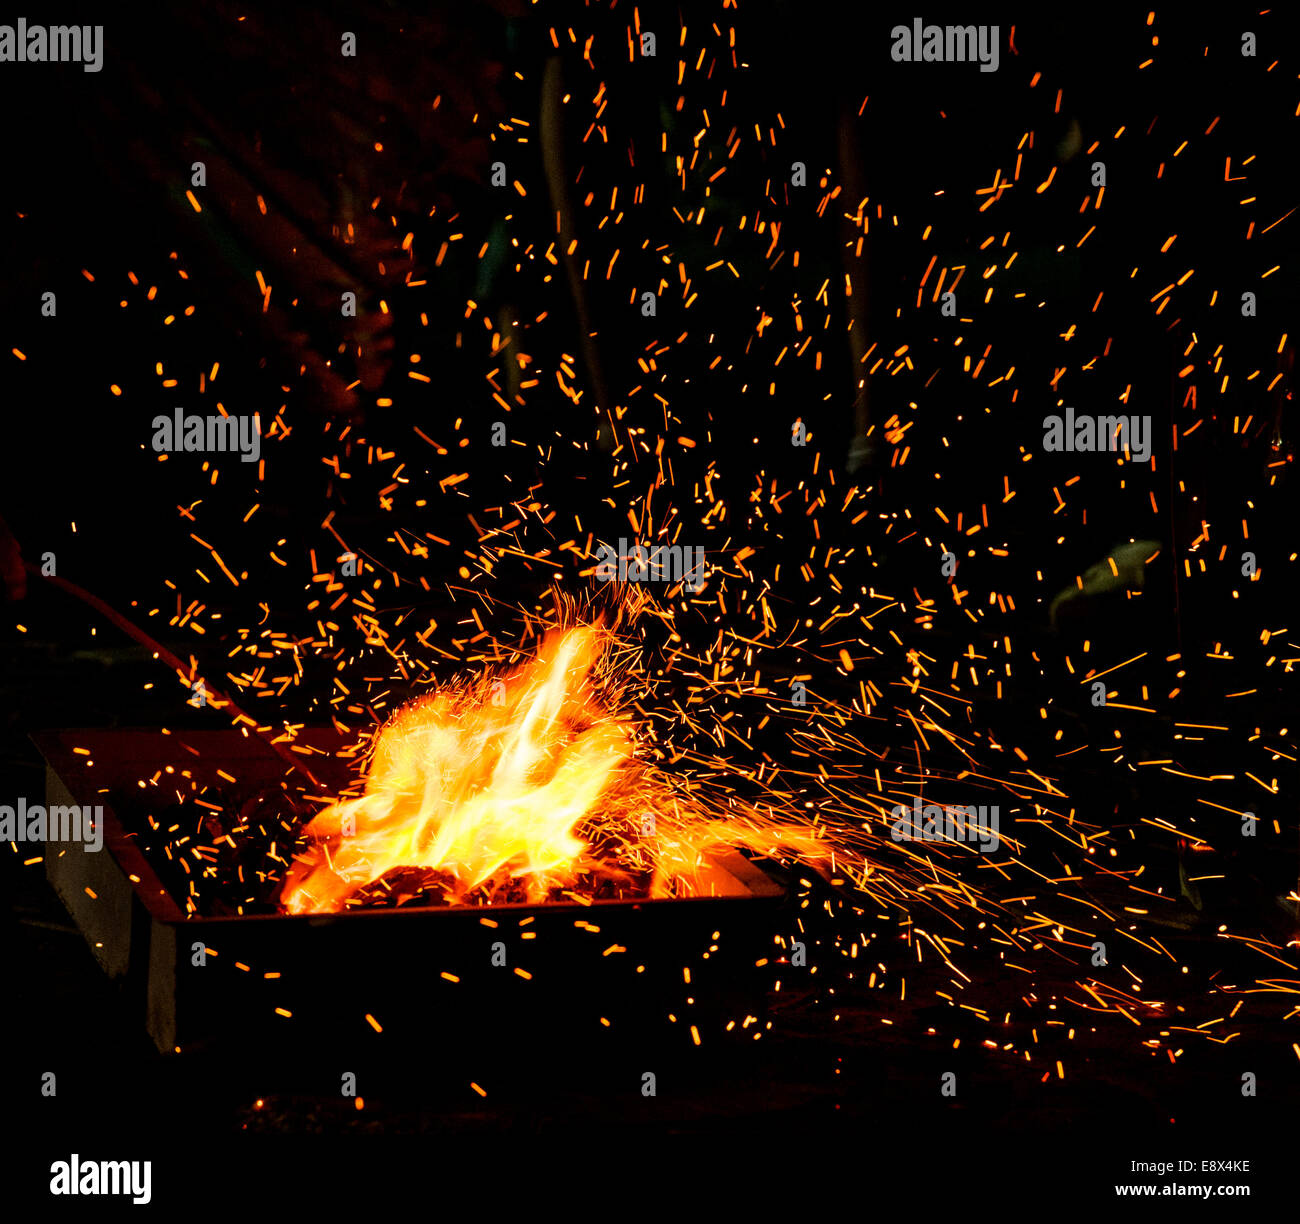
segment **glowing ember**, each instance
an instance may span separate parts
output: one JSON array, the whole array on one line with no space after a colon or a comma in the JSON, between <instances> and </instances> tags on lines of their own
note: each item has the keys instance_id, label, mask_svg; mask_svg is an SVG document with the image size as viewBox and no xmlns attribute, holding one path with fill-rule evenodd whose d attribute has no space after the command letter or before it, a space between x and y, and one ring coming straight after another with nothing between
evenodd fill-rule
<instances>
[{"instance_id":1,"label":"glowing ember","mask_svg":"<svg viewBox=\"0 0 1300 1224\"><path fill-rule=\"evenodd\" d=\"M735 881L711 861L711 853L730 846L768 854L787 847L811 862L826 857L826 846L811 826L782 826L754 809L722 816L667 775L636 758L635 722L606 708L597 691L612 635L596 624L548 633L536 657L509 677L465 683L406 705L378 735L362 797L333 803L306 826L311 845L288 873L281 901L288 913L329 912L385 896L384 885L369 898L365 890L399 868L419 871L418 891L434 885L446 903L539 902L569 892L584 900L606 893L656 897L734 893Z\"/></svg>"}]
</instances>

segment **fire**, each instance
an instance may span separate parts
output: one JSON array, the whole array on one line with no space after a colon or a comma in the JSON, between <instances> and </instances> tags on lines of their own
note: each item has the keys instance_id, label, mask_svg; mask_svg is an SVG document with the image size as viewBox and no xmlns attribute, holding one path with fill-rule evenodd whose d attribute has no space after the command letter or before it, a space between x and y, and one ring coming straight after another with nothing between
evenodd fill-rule
<instances>
[{"instance_id":1,"label":"fire","mask_svg":"<svg viewBox=\"0 0 1300 1224\"><path fill-rule=\"evenodd\" d=\"M637 723L602 702L597 681L608 658L613 636L597 623L547 633L536 656L508 677L464 682L406 705L377 735L362 797L336 802L318 814L304 830L310 845L289 870L280 899L287 913L335 912L347 906L383 900L385 893L439 892L446 904L537 903L560 897L709 895L735 890L712 859L720 850L743 847L764 855L788 849L813 863L827 857L825 842L811 825L784 825L750 806L741 813L701 797L681 781L637 758Z\"/></svg>"}]
</instances>

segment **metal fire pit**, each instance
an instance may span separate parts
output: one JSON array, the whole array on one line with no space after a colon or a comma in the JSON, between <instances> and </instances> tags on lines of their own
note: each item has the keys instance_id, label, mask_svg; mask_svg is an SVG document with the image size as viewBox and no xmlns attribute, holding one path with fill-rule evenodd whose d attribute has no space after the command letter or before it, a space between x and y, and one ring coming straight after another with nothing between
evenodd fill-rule
<instances>
[{"instance_id":1,"label":"metal fire pit","mask_svg":"<svg viewBox=\"0 0 1300 1224\"><path fill-rule=\"evenodd\" d=\"M325 916L186 917L107 801L167 765L207 782L219 768L249 784L274 785L288 770L259 740L231 732L84 731L47 732L34 738L47 763L47 804L104 805L104 849L91 854L78 843L50 843L46 855L47 876L107 975L119 981L126 999L163 1053L208 1050L257 1056L370 1042L376 1052L423 1048L429 1055L480 1049L530 1051L664 1037L692 1042L754 1036L763 1015L764 979L755 962L780 954L773 946L787 896L784 886L738 853L712 863L731 896L686 899L475 907L414 907L360 910ZM343 741L323 730L298 738L321 753L309 758L313 773L348 775L334 753Z\"/></svg>"}]
</instances>

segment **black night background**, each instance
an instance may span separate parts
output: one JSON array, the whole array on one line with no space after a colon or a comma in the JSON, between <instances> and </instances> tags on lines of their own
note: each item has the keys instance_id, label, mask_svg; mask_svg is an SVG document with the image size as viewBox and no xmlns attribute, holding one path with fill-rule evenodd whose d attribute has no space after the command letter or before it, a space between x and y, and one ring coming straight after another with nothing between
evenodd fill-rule
<instances>
[{"instance_id":1,"label":"black night background","mask_svg":"<svg viewBox=\"0 0 1300 1224\"><path fill-rule=\"evenodd\" d=\"M103 65L0 62L3 114L0 497L0 807L46 803L51 776L111 807L185 918L161 923L120 871L122 908L69 906L39 844L2 848L6 1193L45 1210L56 1159L152 1160L154 1209L177 1213L224 1192L279 1207L334 1193L321 1164L399 1204L437 1203L415 1172L432 1161L449 1181L491 1152L593 1146L747 1152L719 1184L761 1190L769 1160L798 1165L810 1210L828 1181L914 1203L1111 1205L1121 1185L1249 1186L1251 1207L1281 1202L1300 1078L1300 825L1296 805L1294 412L1297 57L1286 10L974 5L924 22L995 27L998 67L894 58L913 9L737 0L229 5L30 7L27 25L103 25ZM777 902L665 899L611 909L590 968L565 951L587 903L523 896L517 874L446 903L456 866L406 863L325 918L281 913L279 869L307 850L310 815L361 786L353 753L408 700L519 677L575 624L599 624L619 662L593 668L584 719L626 727L634 750L576 829L598 849L650 801L620 781L645 766L668 807L799 823L834 852L743 852L782 886ZM1000 810L998 847L899 841L889 812L912 799ZM703 548L705 584L600 581L597 550L620 543ZM158 449L155 419L177 412L258 418L257 456ZM157 772L130 729L261 754L258 786L208 748L211 788ZM1150 453L1045 449L1045 418L1067 412L1145 420ZM189 919L222 919L202 991L188 997ZM508 961L489 965L496 885ZM1196 1169L1135 1173L1134 1163L1182 1159ZM554 736L586 734L566 705ZM1200 1170L1214 1160L1250 1160L1250 1172Z\"/></svg>"}]
</instances>

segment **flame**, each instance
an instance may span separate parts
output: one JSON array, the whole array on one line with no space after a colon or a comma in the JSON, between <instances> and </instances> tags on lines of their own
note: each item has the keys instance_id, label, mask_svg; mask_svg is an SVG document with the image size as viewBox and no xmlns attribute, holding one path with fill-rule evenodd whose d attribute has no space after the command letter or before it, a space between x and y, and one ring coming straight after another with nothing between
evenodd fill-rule
<instances>
[{"instance_id":1,"label":"flame","mask_svg":"<svg viewBox=\"0 0 1300 1224\"><path fill-rule=\"evenodd\" d=\"M407 892L437 886L445 903L542 902L568 893L582 900L610 894L658 897L744 891L711 858L724 847L744 847L765 855L790 847L812 861L825 857L825 844L812 826L784 826L752 807L722 812L668 775L637 758L637 724L602 704L595 683L614 639L599 623L549 632L535 657L509 677L465 682L406 705L377 735L362 797L336 802L318 814L304 830L310 846L290 867L280 899L289 914L338 911L349 905L383 900L399 868L418 873L419 885L399 884Z\"/></svg>"}]
</instances>

